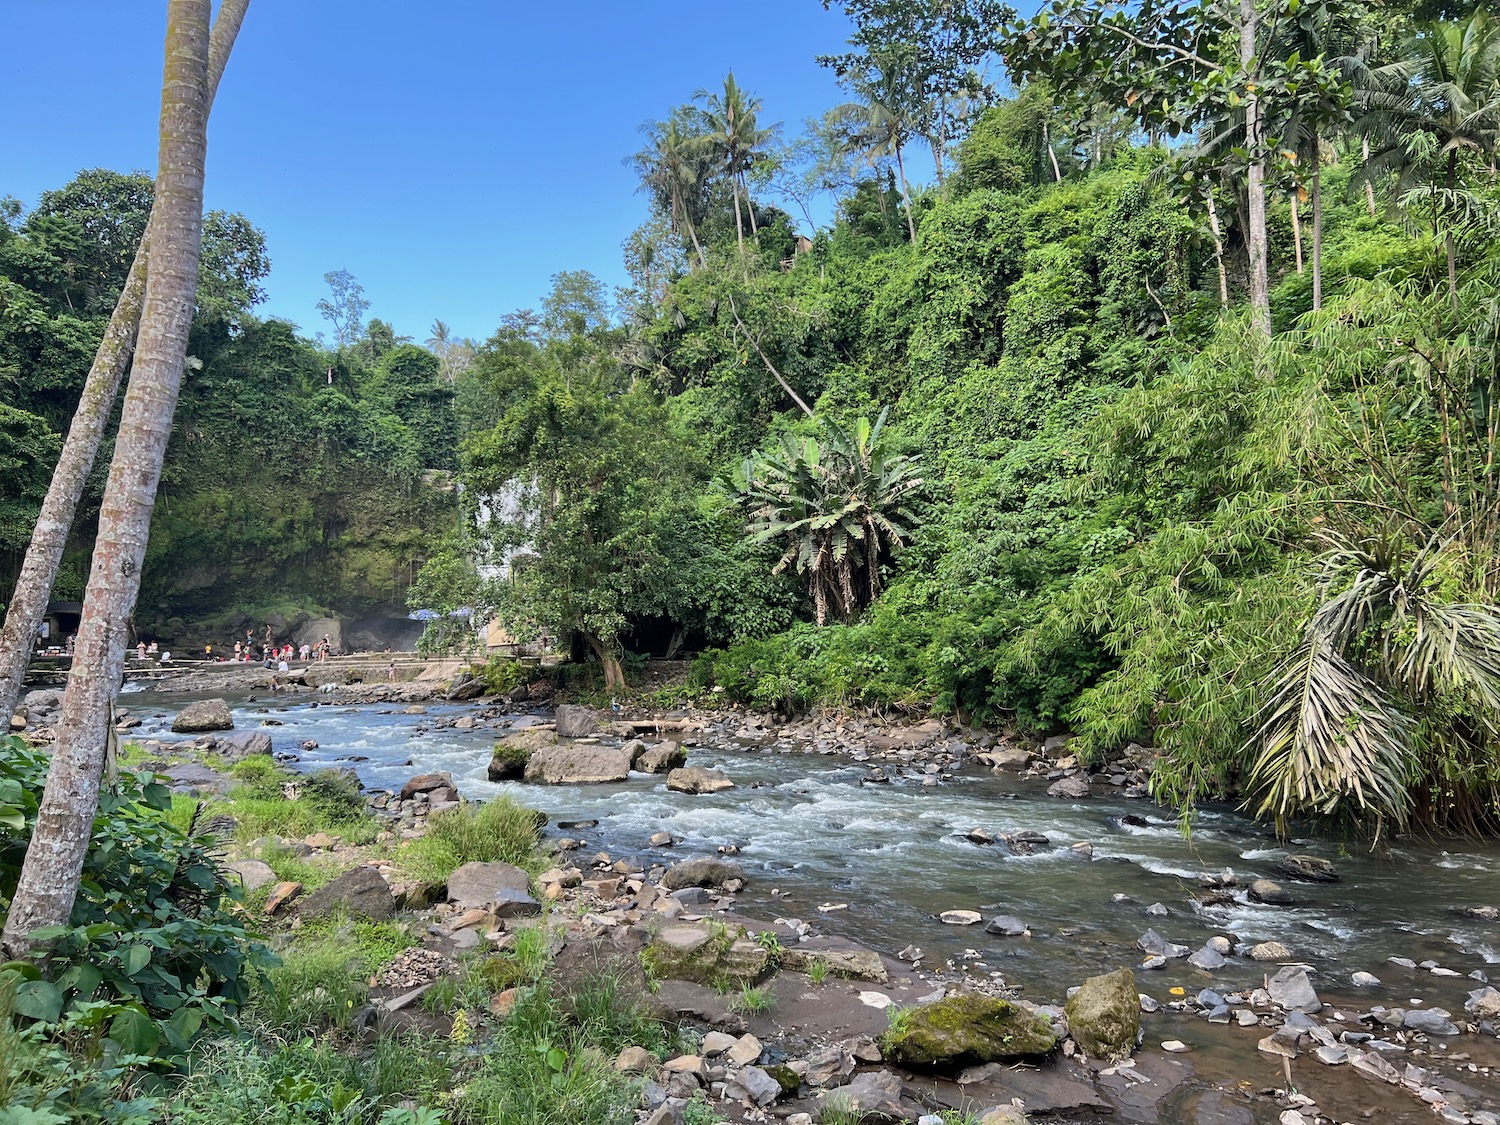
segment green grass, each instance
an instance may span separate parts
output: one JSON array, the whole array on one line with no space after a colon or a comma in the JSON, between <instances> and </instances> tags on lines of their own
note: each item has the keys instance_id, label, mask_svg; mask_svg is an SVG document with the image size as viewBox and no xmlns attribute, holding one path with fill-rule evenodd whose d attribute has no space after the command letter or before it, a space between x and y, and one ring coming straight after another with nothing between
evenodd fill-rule
<instances>
[{"instance_id":1,"label":"green grass","mask_svg":"<svg viewBox=\"0 0 1500 1125\"><path fill-rule=\"evenodd\" d=\"M819 958L815 958L808 964L807 973L810 982L815 985L821 985L826 979L830 971L827 962Z\"/></svg>"},{"instance_id":2,"label":"green grass","mask_svg":"<svg viewBox=\"0 0 1500 1125\"><path fill-rule=\"evenodd\" d=\"M333 932L301 934L296 941L279 951L282 963L270 970L258 988L249 1008L250 1023L260 1031L291 1036L349 1027L357 1010L365 1003L368 994L366 964L347 936Z\"/></svg>"},{"instance_id":3,"label":"green grass","mask_svg":"<svg viewBox=\"0 0 1500 1125\"><path fill-rule=\"evenodd\" d=\"M508 862L535 874L541 870L544 861L537 849L540 829L538 814L506 796L483 804L468 804L434 814L429 818L427 834L403 845L396 854L396 864L408 875L419 880L442 882L458 867L470 862Z\"/></svg>"},{"instance_id":4,"label":"green grass","mask_svg":"<svg viewBox=\"0 0 1500 1125\"><path fill-rule=\"evenodd\" d=\"M300 776L276 766L267 755L248 757L231 769L232 774L243 783L221 798L211 802L206 811L233 817L237 823L236 836L243 843L267 836L298 839L320 832L353 844L371 844L378 834L378 823L366 807L358 782L342 771L326 770ZM297 799L289 799L285 791L288 786L294 787Z\"/></svg>"},{"instance_id":5,"label":"green grass","mask_svg":"<svg viewBox=\"0 0 1500 1125\"><path fill-rule=\"evenodd\" d=\"M768 988L748 985L742 985L738 996L733 999L730 1006L734 1010L751 1014L763 1014L773 1010L775 1006L775 996Z\"/></svg>"}]
</instances>

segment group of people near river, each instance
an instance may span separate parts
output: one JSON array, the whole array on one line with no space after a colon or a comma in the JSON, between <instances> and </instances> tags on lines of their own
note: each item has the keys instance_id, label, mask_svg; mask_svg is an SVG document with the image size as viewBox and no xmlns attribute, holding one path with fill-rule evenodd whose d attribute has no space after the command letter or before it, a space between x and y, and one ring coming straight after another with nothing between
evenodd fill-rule
<instances>
[{"instance_id":1,"label":"group of people near river","mask_svg":"<svg viewBox=\"0 0 1500 1125\"><path fill-rule=\"evenodd\" d=\"M271 625L266 625L263 639L257 643L253 631L247 628L243 641L235 640L231 657L226 658L222 650L216 652L213 644L205 645L205 659L212 661L261 662L268 667L278 666L284 672L292 661L299 660L304 663L326 661L331 654L332 645L330 636L326 634L316 643L304 642L299 646L291 642L276 643Z\"/></svg>"}]
</instances>

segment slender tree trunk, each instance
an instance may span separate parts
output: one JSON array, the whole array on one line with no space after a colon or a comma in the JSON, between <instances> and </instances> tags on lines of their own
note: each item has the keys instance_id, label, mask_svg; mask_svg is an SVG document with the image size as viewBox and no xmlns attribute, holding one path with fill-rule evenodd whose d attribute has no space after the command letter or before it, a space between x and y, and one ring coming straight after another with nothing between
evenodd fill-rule
<instances>
[{"instance_id":1,"label":"slender tree trunk","mask_svg":"<svg viewBox=\"0 0 1500 1125\"><path fill-rule=\"evenodd\" d=\"M902 146L898 144L894 146L900 180L902 196L906 212L910 241L915 243L915 230L913 213L904 168Z\"/></svg>"},{"instance_id":2,"label":"slender tree trunk","mask_svg":"<svg viewBox=\"0 0 1500 1125\"><path fill-rule=\"evenodd\" d=\"M1304 261L1300 220L1298 191L1294 189L1289 197L1294 239L1296 270L1299 275L1304 272Z\"/></svg>"},{"instance_id":3,"label":"slender tree trunk","mask_svg":"<svg viewBox=\"0 0 1500 1125\"><path fill-rule=\"evenodd\" d=\"M1043 139L1050 161L1055 183L1061 183L1062 179L1055 151L1050 140L1050 124L1043 121Z\"/></svg>"},{"instance_id":4,"label":"slender tree trunk","mask_svg":"<svg viewBox=\"0 0 1500 1125\"><path fill-rule=\"evenodd\" d=\"M603 644L602 640L586 630L580 630L586 642L599 660L604 674L606 691L623 691L627 685L620 660Z\"/></svg>"},{"instance_id":5,"label":"slender tree trunk","mask_svg":"<svg viewBox=\"0 0 1500 1125\"><path fill-rule=\"evenodd\" d=\"M1211 187L1207 196L1207 208L1210 221L1210 228L1214 239L1221 308L1227 308L1229 304L1229 297L1227 273L1224 257L1222 233Z\"/></svg>"},{"instance_id":6,"label":"slender tree trunk","mask_svg":"<svg viewBox=\"0 0 1500 1125\"><path fill-rule=\"evenodd\" d=\"M1260 100L1253 81L1257 54L1258 17L1254 0L1239 0L1239 65L1249 84L1244 101L1247 147L1250 154L1247 179L1247 252L1249 260L1250 302L1255 322L1268 337L1271 331L1264 155L1261 151L1261 111Z\"/></svg>"},{"instance_id":7,"label":"slender tree trunk","mask_svg":"<svg viewBox=\"0 0 1500 1125\"><path fill-rule=\"evenodd\" d=\"M0 720L7 720L17 707L39 627L52 590L80 500L118 395L119 387L133 350L145 292L151 228L148 224L91 367L39 515L0 632ZM223 0L210 39L208 89L211 104L250 0Z\"/></svg>"},{"instance_id":8,"label":"slender tree trunk","mask_svg":"<svg viewBox=\"0 0 1500 1125\"><path fill-rule=\"evenodd\" d=\"M169 0L160 132L160 150L152 224L152 252L142 310L138 346L101 513L72 672L62 708L52 760L34 830L0 942L12 956L28 951L33 929L69 922L97 810L113 701L122 673L128 620L137 599L151 515L180 385L195 297L202 222L207 113L210 0Z\"/></svg>"},{"instance_id":9,"label":"slender tree trunk","mask_svg":"<svg viewBox=\"0 0 1500 1125\"><path fill-rule=\"evenodd\" d=\"M752 233L752 237L758 248L758 225L756 217L754 204L743 172L741 178L743 191L745 198L745 205Z\"/></svg>"},{"instance_id":10,"label":"slender tree trunk","mask_svg":"<svg viewBox=\"0 0 1500 1125\"><path fill-rule=\"evenodd\" d=\"M1321 310L1323 303L1322 253L1323 235L1323 203L1321 185L1321 140L1314 136L1313 165L1311 178L1313 231L1312 236L1312 258L1313 310Z\"/></svg>"},{"instance_id":11,"label":"slender tree trunk","mask_svg":"<svg viewBox=\"0 0 1500 1125\"><path fill-rule=\"evenodd\" d=\"M731 175L731 185L736 221L737 242L740 255L742 259L744 254L743 235L743 222L740 204L738 179Z\"/></svg>"},{"instance_id":12,"label":"slender tree trunk","mask_svg":"<svg viewBox=\"0 0 1500 1125\"><path fill-rule=\"evenodd\" d=\"M1448 282L1451 304L1455 313L1459 311L1456 260L1456 247L1451 220L1445 225L1444 238L1447 262ZM1458 150L1451 149L1448 155L1446 185L1450 193L1456 187Z\"/></svg>"},{"instance_id":13,"label":"slender tree trunk","mask_svg":"<svg viewBox=\"0 0 1500 1125\"><path fill-rule=\"evenodd\" d=\"M945 177L943 154L946 146L944 138L940 135L932 140L931 144L934 160L936 177L939 189L943 189Z\"/></svg>"},{"instance_id":14,"label":"slender tree trunk","mask_svg":"<svg viewBox=\"0 0 1500 1125\"><path fill-rule=\"evenodd\" d=\"M1373 184L1368 172L1368 166L1370 159L1370 147L1368 137L1361 137L1361 146L1362 160L1365 170L1364 191L1368 213L1373 218L1376 214L1376 205Z\"/></svg>"}]
</instances>

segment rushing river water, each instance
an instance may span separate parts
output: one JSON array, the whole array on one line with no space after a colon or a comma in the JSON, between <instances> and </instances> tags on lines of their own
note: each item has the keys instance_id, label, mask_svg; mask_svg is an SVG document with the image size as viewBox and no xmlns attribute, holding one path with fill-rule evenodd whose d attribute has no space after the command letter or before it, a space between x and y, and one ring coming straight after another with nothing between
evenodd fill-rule
<instances>
[{"instance_id":1,"label":"rushing river water","mask_svg":"<svg viewBox=\"0 0 1500 1125\"><path fill-rule=\"evenodd\" d=\"M1292 840L1291 850L1325 856L1337 864L1344 880L1334 885L1287 884L1298 904L1275 907L1250 903L1241 888L1232 906L1198 907L1194 897L1204 874L1269 875L1287 849L1267 831L1226 808L1207 808L1186 840L1174 820L1146 802L1110 799L1062 800L1045 796L1045 786L973 767L935 786L913 778L863 784L868 768L785 744L741 748L691 748L690 761L724 769L737 787L712 797L671 793L658 776L636 775L624 784L572 787L488 782L485 775L495 730L432 729L433 720L469 709L434 703L422 717L388 707L312 704L305 696L283 703L237 702L234 709L239 730L274 717L284 725L267 727L278 753L295 754L298 769L351 765L370 787L396 789L414 773L449 770L466 796L484 798L507 792L560 821L598 819L598 828L576 833L594 850L660 862L714 853L721 844L735 844L750 879L740 904L750 915L797 917L892 953L913 942L935 958L978 960L1038 998L1058 998L1084 975L1135 958L1125 951L1148 927L1194 949L1219 932L1246 943L1277 939L1320 971L1320 987L1338 989L1359 968L1387 979L1410 973L1385 963L1388 956L1432 959L1465 975L1500 961L1500 924L1463 916L1461 908L1500 900L1500 851L1490 845L1399 843L1378 855L1345 854L1325 840ZM950 907L1016 915L1030 926L1031 938L1006 938L941 924L935 914ZM1022 829L1043 833L1052 844L1025 856L971 843L965 835L976 826L1000 835ZM127 703L144 720L139 736L164 735L182 698L136 694ZM1264 967L1239 957L1216 977L1220 988L1258 983ZM682 840L670 853L645 848L647 836L665 829ZM1421 973L1419 996L1433 992L1436 979ZM1068 849L1079 841L1094 846L1090 859ZM1146 907L1159 902L1169 908L1167 917L1148 915ZM298 746L311 738L320 747L304 755ZM1184 976L1180 961L1160 975Z\"/></svg>"}]
</instances>

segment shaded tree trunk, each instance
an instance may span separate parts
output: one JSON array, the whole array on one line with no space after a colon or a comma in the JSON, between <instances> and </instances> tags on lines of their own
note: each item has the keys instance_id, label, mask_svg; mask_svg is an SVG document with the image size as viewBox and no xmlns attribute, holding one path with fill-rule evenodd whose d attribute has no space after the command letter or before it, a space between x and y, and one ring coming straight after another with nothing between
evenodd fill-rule
<instances>
[{"instance_id":1,"label":"shaded tree trunk","mask_svg":"<svg viewBox=\"0 0 1500 1125\"><path fill-rule=\"evenodd\" d=\"M156 195L153 211L151 260L145 287L137 349L102 507L72 672L62 708L53 755L37 819L0 943L13 956L27 952L32 930L69 922L97 810L113 699L121 681L127 622L137 598L151 515L180 386L195 297L202 223L207 111L210 0L169 0Z\"/></svg>"},{"instance_id":2,"label":"shaded tree trunk","mask_svg":"<svg viewBox=\"0 0 1500 1125\"><path fill-rule=\"evenodd\" d=\"M599 660L604 674L606 691L623 691L627 685L621 662L604 644L600 638L585 630L580 630L581 635Z\"/></svg>"},{"instance_id":3,"label":"shaded tree trunk","mask_svg":"<svg viewBox=\"0 0 1500 1125\"><path fill-rule=\"evenodd\" d=\"M1323 302L1322 269L1323 220L1323 205L1321 185L1321 145L1320 138L1314 136L1313 167L1311 179L1313 228L1312 235L1312 258L1313 310L1321 310Z\"/></svg>"},{"instance_id":4,"label":"shaded tree trunk","mask_svg":"<svg viewBox=\"0 0 1500 1125\"><path fill-rule=\"evenodd\" d=\"M1217 269L1221 308L1227 308L1229 304L1228 280L1224 256L1222 233L1211 187L1207 195L1207 207L1215 248L1215 258Z\"/></svg>"},{"instance_id":5,"label":"shaded tree trunk","mask_svg":"<svg viewBox=\"0 0 1500 1125\"><path fill-rule=\"evenodd\" d=\"M1364 184L1364 191L1368 213L1373 218L1376 214L1376 204L1373 185L1368 173L1368 166L1370 158L1370 147L1368 137L1361 137L1361 144L1362 161L1366 168L1366 172Z\"/></svg>"},{"instance_id":6,"label":"shaded tree trunk","mask_svg":"<svg viewBox=\"0 0 1500 1125\"><path fill-rule=\"evenodd\" d=\"M906 212L910 241L915 243L915 233L914 218L905 173L902 146L898 144L894 146L900 180L902 196Z\"/></svg>"},{"instance_id":7,"label":"shaded tree trunk","mask_svg":"<svg viewBox=\"0 0 1500 1125\"><path fill-rule=\"evenodd\" d=\"M1294 190L1289 197L1291 215L1294 239L1294 247L1296 266L1296 270L1299 275L1304 272L1304 262L1302 236L1299 209L1299 200L1298 191Z\"/></svg>"},{"instance_id":8,"label":"shaded tree trunk","mask_svg":"<svg viewBox=\"0 0 1500 1125\"><path fill-rule=\"evenodd\" d=\"M1249 297L1255 323L1268 337L1271 329L1264 155L1261 151L1261 106L1254 79L1257 54L1258 17L1254 0L1239 0L1239 66L1249 82L1244 101L1247 148L1250 154L1247 178L1247 200L1246 245L1249 269Z\"/></svg>"},{"instance_id":9,"label":"shaded tree trunk","mask_svg":"<svg viewBox=\"0 0 1500 1125\"><path fill-rule=\"evenodd\" d=\"M0 632L0 718L8 719L16 709L37 635L70 534L76 510L92 468L133 351L145 293L152 230L148 224L85 382L82 393L45 497ZM208 68L208 99L212 101L250 0L224 0L211 32Z\"/></svg>"}]
</instances>

